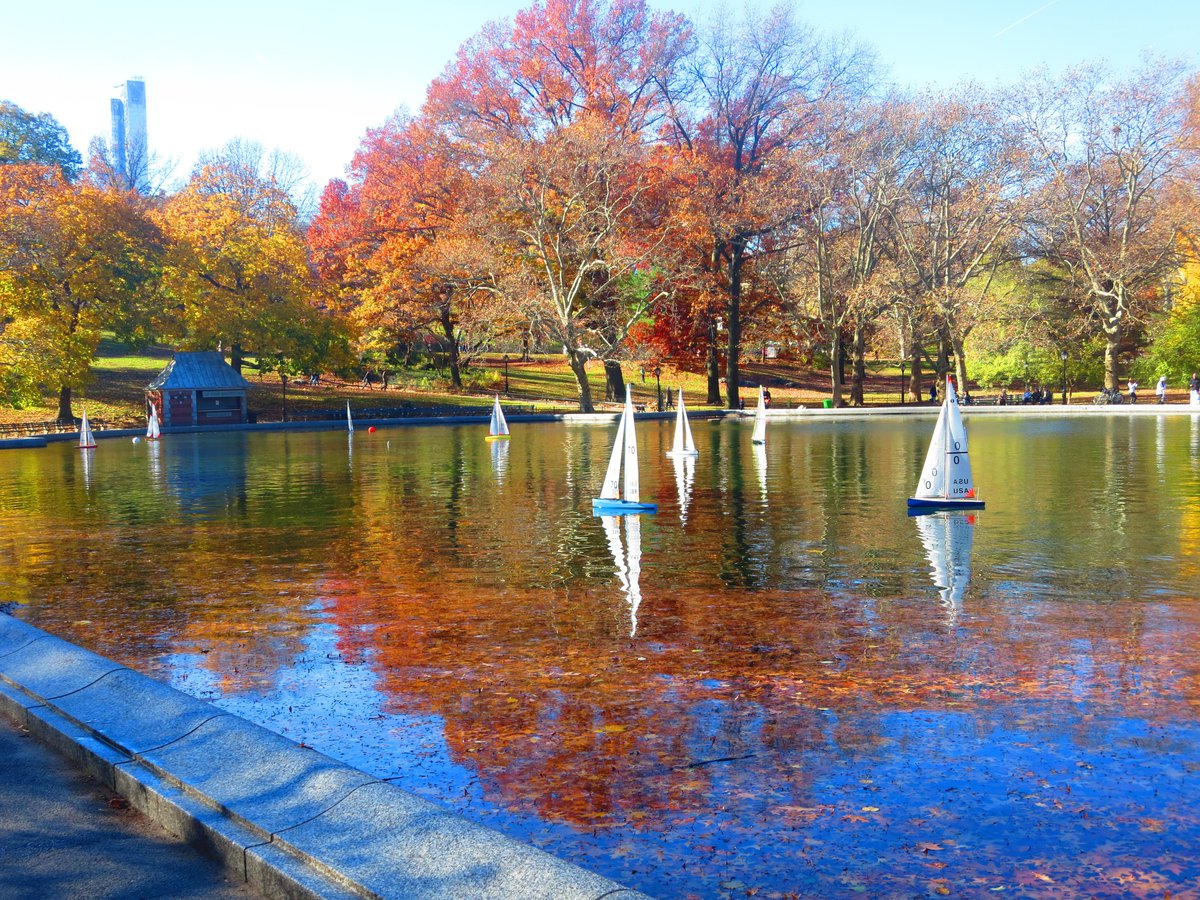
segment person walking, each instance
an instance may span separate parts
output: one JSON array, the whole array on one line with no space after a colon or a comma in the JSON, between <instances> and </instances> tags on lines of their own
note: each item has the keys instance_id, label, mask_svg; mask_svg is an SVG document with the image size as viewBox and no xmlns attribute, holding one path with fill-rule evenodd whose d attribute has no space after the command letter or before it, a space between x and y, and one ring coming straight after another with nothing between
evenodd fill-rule
<instances>
[{"instance_id":1,"label":"person walking","mask_svg":"<svg viewBox=\"0 0 1200 900\"><path fill-rule=\"evenodd\" d=\"M1200 378L1194 371L1188 383L1190 405L1193 407L1200 407Z\"/></svg>"},{"instance_id":2,"label":"person walking","mask_svg":"<svg viewBox=\"0 0 1200 900\"><path fill-rule=\"evenodd\" d=\"M1136 404L1137 400L1137 393L1138 383L1131 379L1128 382L1128 392L1129 402L1132 404Z\"/></svg>"},{"instance_id":3,"label":"person walking","mask_svg":"<svg viewBox=\"0 0 1200 900\"><path fill-rule=\"evenodd\" d=\"M1158 381L1156 387L1156 393L1157 401L1160 405L1166 402L1167 379L1164 374Z\"/></svg>"}]
</instances>

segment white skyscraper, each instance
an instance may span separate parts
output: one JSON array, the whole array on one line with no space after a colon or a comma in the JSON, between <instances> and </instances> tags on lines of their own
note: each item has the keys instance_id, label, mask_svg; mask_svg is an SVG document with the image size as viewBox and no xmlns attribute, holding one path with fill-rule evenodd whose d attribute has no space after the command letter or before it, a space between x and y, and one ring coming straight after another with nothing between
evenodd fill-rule
<instances>
[{"instance_id":1,"label":"white skyscraper","mask_svg":"<svg viewBox=\"0 0 1200 900\"><path fill-rule=\"evenodd\" d=\"M147 114L145 84L141 78L133 78L118 86L121 95L110 100L112 161L116 172L138 191L144 193L149 190L149 157L147 137Z\"/></svg>"}]
</instances>

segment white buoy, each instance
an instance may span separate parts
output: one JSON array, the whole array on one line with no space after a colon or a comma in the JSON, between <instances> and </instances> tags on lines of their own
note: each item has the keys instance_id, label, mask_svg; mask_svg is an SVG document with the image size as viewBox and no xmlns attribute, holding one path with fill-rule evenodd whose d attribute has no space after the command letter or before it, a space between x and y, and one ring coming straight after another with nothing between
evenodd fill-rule
<instances>
[{"instance_id":1,"label":"white buoy","mask_svg":"<svg viewBox=\"0 0 1200 900\"><path fill-rule=\"evenodd\" d=\"M136 436L132 438L132 443L136 444L140 442L140 437Z\"/></svg>"}]
</instances>

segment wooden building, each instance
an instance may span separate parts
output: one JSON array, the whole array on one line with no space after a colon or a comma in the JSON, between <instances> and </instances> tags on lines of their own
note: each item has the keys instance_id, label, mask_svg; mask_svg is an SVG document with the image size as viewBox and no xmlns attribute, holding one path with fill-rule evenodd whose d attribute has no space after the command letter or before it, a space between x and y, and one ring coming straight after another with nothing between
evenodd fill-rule
<instances>
[{"instance_id":1,"label":"wooden building","mask_svg":"<svg viewBox=\"0 0 1200 900\"><path fill-rule=\"evenodd\" d=\"M177 352L157 378L147 388L147 402L155 406L164 427L199 425L237 424L248 422L247 393L250 384L215 351Z\"/></svg>"}]
</instances>

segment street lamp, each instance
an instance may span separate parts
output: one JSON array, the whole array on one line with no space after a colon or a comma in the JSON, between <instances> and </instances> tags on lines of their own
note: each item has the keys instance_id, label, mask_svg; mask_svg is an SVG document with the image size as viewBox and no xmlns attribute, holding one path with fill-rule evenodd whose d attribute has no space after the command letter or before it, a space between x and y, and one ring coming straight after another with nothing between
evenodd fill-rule
<instances>
[{"instance_id":1,"label":"street lamp","mask_svg":"<svg viewBox=\"0 0 1200 900\"><path fill-rule=\"evenodd\" d=\"M508 370L509 356L506 352L503 357L505 386L505 391L506 397L509 393L509 381Z\"/></svg>"},{"instance_id":2,"label":"street lamp","mask_svg":"<svg viewBox=\"0 0 1200 900\"><path fill-rule=\"evenodd\" d=\"M660 413L663 409L663 403L660 379L661 372L660 367L656 365L654 369L654 375L656 380L657 398L657 409Z\"/></svg>"},{"instance_id":3,"label":"street lamp","mask_svg":"<svg viewBox=\"0 0 1200 900\"><path fill-rule=\"evenodd\" d=\"M1068 354L1064 349L1060 354L1063 369L1062 372L1062 401L1063 405L1067 405L1067 362Z\"/></svg>"}]
</instances>

